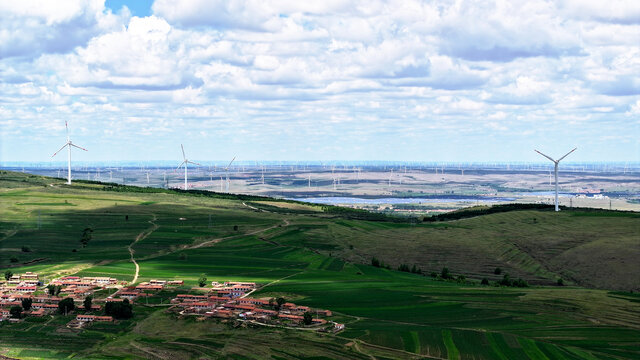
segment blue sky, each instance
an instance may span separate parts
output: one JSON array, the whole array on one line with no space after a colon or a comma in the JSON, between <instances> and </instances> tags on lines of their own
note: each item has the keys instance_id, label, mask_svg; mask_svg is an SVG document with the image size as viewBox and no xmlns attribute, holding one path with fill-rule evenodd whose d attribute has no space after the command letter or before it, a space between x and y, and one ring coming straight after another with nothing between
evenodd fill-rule
<instances>
[{"instance_id":1,"label":"blue sky","mask_svg":"<svg viewBox=\"0 0 640 360\"><path fill-rule=\"evenodd\" d=\"M318 2L237 0L65 1L32 0L0 3L0 161L46 161L65 141L64 121L68 119L72 141L89 149L89 153L75 153L74 159L86 161L141 160L168 160L181 158L180 143L184 143L190 159L221 160L235 156L243 160L365 160L446 161L543 161L532 148L559 156L577 145L572 161L640 161L640 2L619 0L601 1L564 0L558 1L354 1L330 0Z\"/></svg>"}]
</instances>

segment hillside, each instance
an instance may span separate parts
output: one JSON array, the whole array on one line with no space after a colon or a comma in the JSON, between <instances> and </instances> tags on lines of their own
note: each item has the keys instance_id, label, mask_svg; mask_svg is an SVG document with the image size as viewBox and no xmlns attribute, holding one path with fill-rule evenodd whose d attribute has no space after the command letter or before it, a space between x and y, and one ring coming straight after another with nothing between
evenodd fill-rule
<instances>
[{"instance_id":1,"label":"hillside","mask_svg":"<svg viewBox=\"0 0 640 360\"><path fill-rule=\"evenodd\" d=\"M136 305L134 319L121 322L115 327L92 328L79 333L64 331L63 322L0 325L0 354L21 358L67 357L84 358L132 356L136 358L307 358L323 356L331 358L505 358L628 359L640 357L636 340L640 338L639 305L636 294L583 288L638 290L639 224L640 218L634 213L564 211L558 214L545 211L516 211L445 222L417 224L353 219L366 217L315 206L255 198L243 200L234 196L106 187L100 184L78 183L68 187L61 180L4 172L0 177L0 270L33 271L48 277L66 274L112 276L125 281L181 278L191 287L202 273L217 281L232 279L267 284L256 296L283 296L303 305L331 309L348 328L334 336L274 328L233 327L227 324L174 319L160 308ZM419 266L425 272L439 271L444 266L467 277L467 281L455 282L369 266L373 255L394 267L402 263ZM535 285L554 284L559 276L576 286L535 286L524 288L481 286L478 279L497 280L496 266ZM85 227L93 230L91 241L83 248L79 241Z\"/></svg>"}]
</instances>

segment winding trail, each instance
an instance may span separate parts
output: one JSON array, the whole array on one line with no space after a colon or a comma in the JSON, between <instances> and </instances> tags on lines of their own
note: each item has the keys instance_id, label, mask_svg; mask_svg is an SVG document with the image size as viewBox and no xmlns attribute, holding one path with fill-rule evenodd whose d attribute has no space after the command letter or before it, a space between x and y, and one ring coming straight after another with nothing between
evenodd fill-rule
<instances>
[{"instance_id":1,"label":"winding trail","mask_svg":"<svg viewBox=\"0 0 640 360\"><path fill-rule=\"evenodd\" d=\"M195 249L208 246L219 242L223 240L253 235L267 231L278 227L283 226L282 224L277 224L269 227L260 229L245 233L218 238L210 240L194 245L184 248L187 249ZM284 227L285 226L289 226L290 222L286 219L283 219Z\"/></svg>"},{"instance_id":2,"label":"winding trail","mask_svg":"<svg viewBox=\"0 0 640 360\"><path fill-rule=\"evenodd\" d=\"M150 228L145 230L139 234L136 238L127 248L130 254L131 263L132 261L135 266L135 274L131 284L136 284L139 274L139 265L136 261L134 257L135 252L132 247L138 242L149 236L152 233L160 227L154 222L157 220L157 216L153 213L153 219L148 221L153 226Z\"/></svg>"}]
</instances>

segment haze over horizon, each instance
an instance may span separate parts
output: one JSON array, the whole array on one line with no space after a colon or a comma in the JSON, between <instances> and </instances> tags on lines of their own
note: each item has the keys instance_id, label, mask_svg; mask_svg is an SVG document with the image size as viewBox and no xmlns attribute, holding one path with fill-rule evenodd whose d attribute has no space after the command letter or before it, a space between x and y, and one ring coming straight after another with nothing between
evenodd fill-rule
<instances>
[{"instance_id":1,"label":"haze over horizon","mask_svg":"<svg viewBox=\"0 0 640 360\"><path fill-rule=\"evenodd\" d=\"M188 158L264 161L353 161L546 162L532 150L536 148L556 158L578 146L567 162L640 161L640 1L498 1L475 3L464 1L332 1L305 3L282 1L82 1L56 2L32 0L0 3L0 162L60 162L66 159L50 157L65 141L64 121L68 119L71 139L90 152L74 151L73 161L140 161L181 159L180 144L184 143Z\"/></svg>"}]
</instances>

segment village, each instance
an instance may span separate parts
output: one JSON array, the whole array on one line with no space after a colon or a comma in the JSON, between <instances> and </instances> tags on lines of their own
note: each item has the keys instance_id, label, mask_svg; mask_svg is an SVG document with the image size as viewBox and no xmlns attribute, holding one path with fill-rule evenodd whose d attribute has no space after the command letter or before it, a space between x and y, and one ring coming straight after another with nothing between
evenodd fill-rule
<instances>
[{"instance_id":1,"label":"village","mask_svg":"<svg viewBox=\"0 0 640 360\"><path fill-rule=\"evenodd\" d=\"M17 323L30 316L35 317L62 315L76 315L67 325L68 328L80 329L96 322L115 322L133 317L133 304L148 306L149 298L157 299L160 294L170 294L166 299L159 297L160 304L166 300L167 311L173 313L180 318L195 316L197 320L218 319L225 322L231 320L262 326L277 326L327 332L337 332L344 329L344 325L327 319L333 315L330 310L314 309L288 302L283 298L254 298L248 296L260 288L257 283L231 281L219 282L213 281L210 286L186 287L183 280L160 280L154 279L134 285L109 277L94 277L64 276L45 282L34 271L21 274L5 274L5 281L0 281L0 322Z\"/></svg>"}]
</instances>

